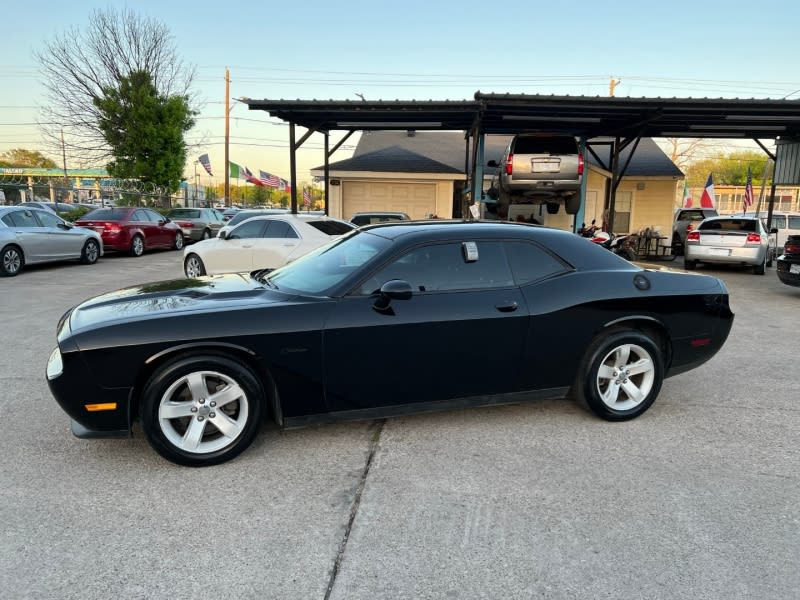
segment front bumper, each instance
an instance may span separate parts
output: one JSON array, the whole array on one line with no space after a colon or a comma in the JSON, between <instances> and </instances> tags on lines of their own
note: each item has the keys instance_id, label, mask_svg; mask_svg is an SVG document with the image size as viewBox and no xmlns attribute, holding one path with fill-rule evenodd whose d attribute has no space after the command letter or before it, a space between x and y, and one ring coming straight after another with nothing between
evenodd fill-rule
<instances>
[{"instance_id":1,"label":"front bumper","mask_svg":"<svg viewBox=\"0 0 800 600\"><path fill-rule=\"evenodd\" d=\"M776 261L776 269L779 280L783 283L791 286L800 287L800 272L792 274L791 269L793 265L797 269L800 264L800 257L793 260L786 260L784 255Z\"/></svg>"}]
</instances>

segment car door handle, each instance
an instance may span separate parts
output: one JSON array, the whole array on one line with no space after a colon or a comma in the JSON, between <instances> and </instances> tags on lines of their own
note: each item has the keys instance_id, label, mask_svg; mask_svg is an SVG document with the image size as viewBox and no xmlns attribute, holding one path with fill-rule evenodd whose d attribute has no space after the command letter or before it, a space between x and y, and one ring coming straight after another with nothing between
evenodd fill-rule
<instances>
[{"instance_id":1,"label":"car door handle","mask_svg":"<svg viewBox=\"0 0 800 600\"><path fill-rule=\"evenodd\" d=\"M515 301L510 301L508 302L500 303L494 306L499 312L511 312L515 311L518 307L518 303Z\"/></svg>"}]
</instances>

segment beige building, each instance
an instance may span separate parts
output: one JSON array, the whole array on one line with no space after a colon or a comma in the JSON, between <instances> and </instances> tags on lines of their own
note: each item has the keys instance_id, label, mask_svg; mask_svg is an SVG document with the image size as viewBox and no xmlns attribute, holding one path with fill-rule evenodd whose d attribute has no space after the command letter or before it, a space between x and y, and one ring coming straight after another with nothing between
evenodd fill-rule
<instances>
[{"instance_id":1,"label":"beige building","mask_svg":"<svg viewBox=\"0 0 800 600\"><path fill-rule=\"evenodd\" d=\"M358 211L401 211L416 219L426 218L433 215L443 218L461 218L461 200L465 186L465 165L466 143L463 134L458 132L425 132L378 131L363 134L352 158L330 164L329 211L332 216L348 219ZM683 174L651 139L642 138L617 191L616 202L615 229L618 233L635 232L649 228L670 232L676 194L683 188ZM586 202L584 212L584 222L589 223L594 219L601 225L608 192L610 174L591 153L587 152ZM519 205L508 216L512 219L521 214L526 217L532 216L546 225L566 229L572 229L574 217L562 211L555 215L548 214L543 205ZM485 162L499 159L508 141L508 136L486 136ZM493 169L486 169L484 189L488 188ZM320 167L312 171L312 175L321 177L324 171ZM608 162L602 153L604 147L595 150L602 161ZM627 152L622 152L620 164L627 162Z\"/></svg>"}]
</instances>

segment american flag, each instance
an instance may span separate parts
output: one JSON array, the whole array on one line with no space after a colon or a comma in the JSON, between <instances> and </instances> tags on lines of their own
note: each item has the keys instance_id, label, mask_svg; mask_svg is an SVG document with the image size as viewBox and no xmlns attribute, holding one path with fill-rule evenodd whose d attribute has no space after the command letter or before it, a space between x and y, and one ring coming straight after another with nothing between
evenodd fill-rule
<instances>
[{"instance_id":1,"label":"american flag","mask_svg":"<svg viewBox=\"0 0 800 600\"><path fill-rule=\"evenodd\" d=\"M210 160L208 154L204 154L200 156L199 155L198 159L201 164L204 168L209 176L213 176L211 169Z\"/></svg>"},{"instance_id":2,"label":"american flag","mask_svg":"<svg viewBox=\"0 0 800 600\"><path fill-rule=\"evenodd\" d=\"M753 204L754 199L753 194L752 175L750 166L748 166L747 176L745 190L744 198L743 203L745 213L747 208Z\"/></svg>"},{"instance_id":3,"label":"american flag","mask_svg":"<svg viewBox=\"0 0 800 600\"><path fill-rule=\"evenodd\" d=\"M304 206L309 207L310 207L311 203L311 196L310 192L308 188L304 188L303 191L303 202Z\"/></svg>"},{"instance_id":4,"label":"american flag","mask_svg":"<svg viewBox=\"0 0 800 600\"><path fill-rule=\"evenodd\" d=\"M276 188L279 186L280 180L278 177L262 170L259 170L260 178L264 185L269 187Z\"/></svg>"}]
</instances>

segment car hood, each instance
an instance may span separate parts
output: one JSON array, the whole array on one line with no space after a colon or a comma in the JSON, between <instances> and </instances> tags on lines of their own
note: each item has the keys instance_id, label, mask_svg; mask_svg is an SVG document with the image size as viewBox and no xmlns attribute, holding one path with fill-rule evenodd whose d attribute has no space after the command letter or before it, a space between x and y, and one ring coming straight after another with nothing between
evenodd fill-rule
<instances>
[{"instance_id":1,"label":"car hood","mask_svg":"<svg viewBox=\"0 0 800 600\"><path fill-rule=\"evenodd\" d=\"M73 309L69 318L70 332L76 332L115 322L132 321L207 309L213 311L225 308L240 307L256 304L261 305L285 301L294 296L267 288L245 272L193 279L180 279L156 282L122 289L91 298Z\"/></svg>"}]
</instances>

